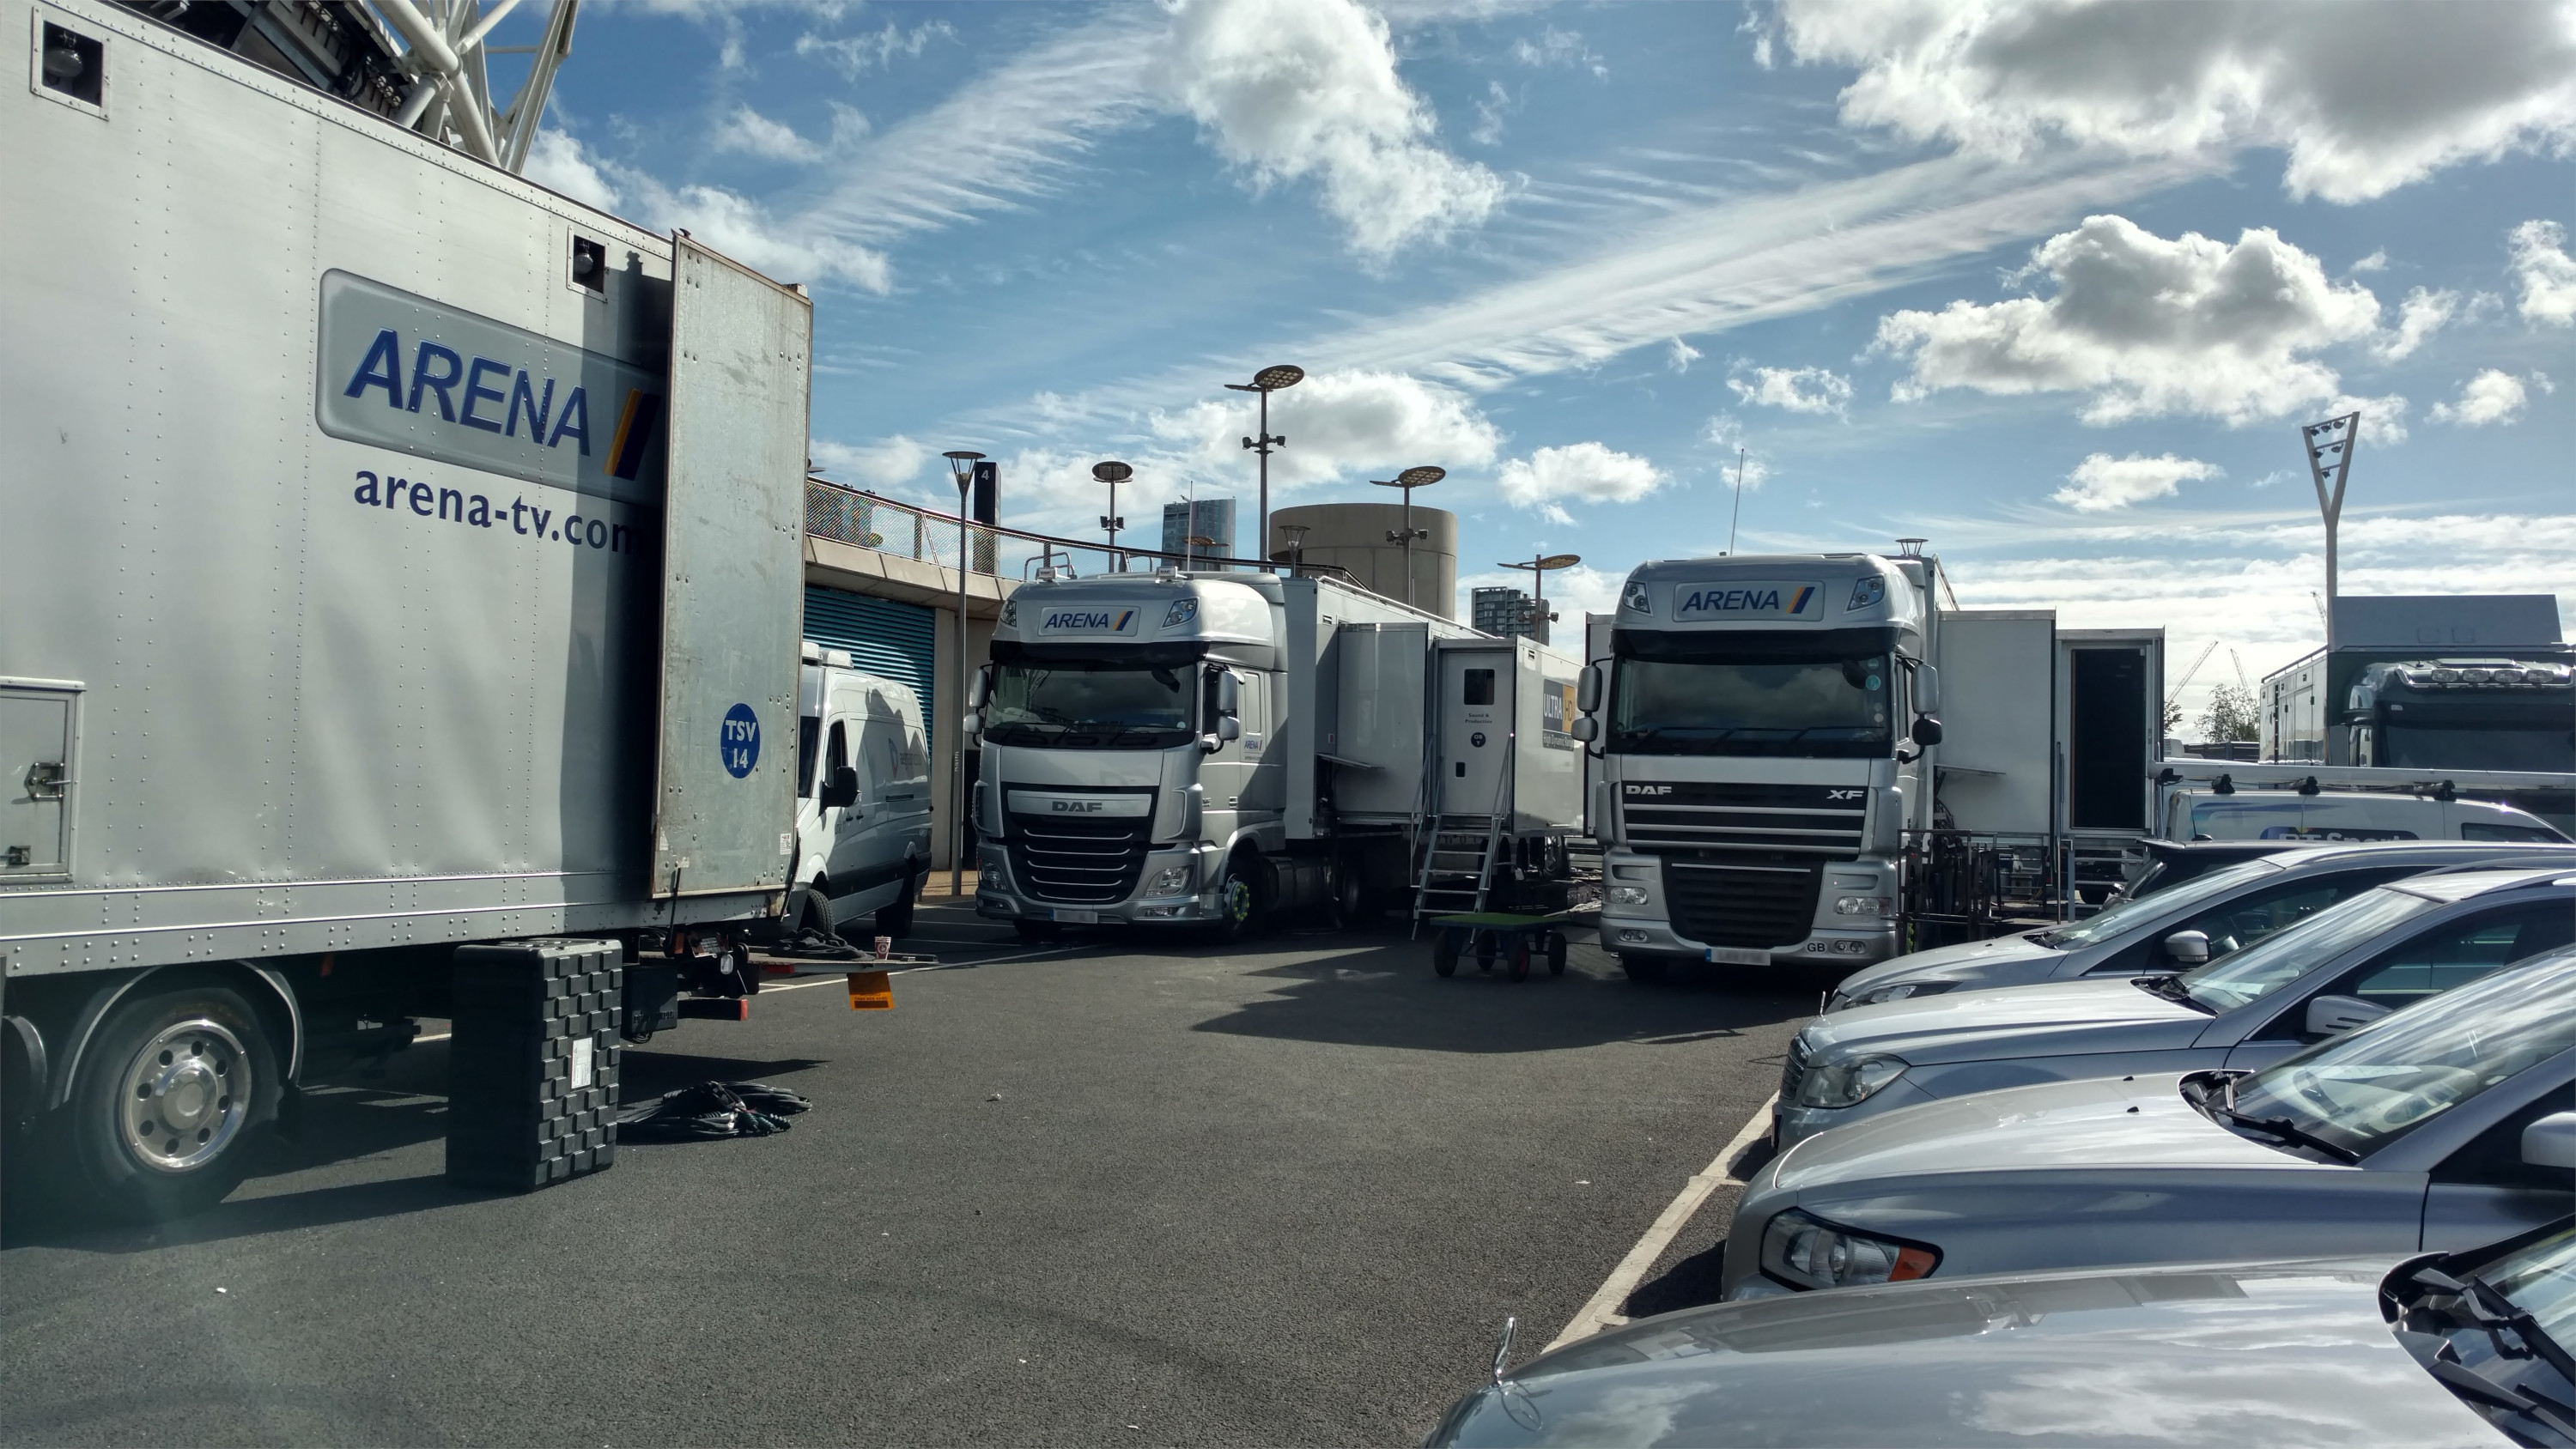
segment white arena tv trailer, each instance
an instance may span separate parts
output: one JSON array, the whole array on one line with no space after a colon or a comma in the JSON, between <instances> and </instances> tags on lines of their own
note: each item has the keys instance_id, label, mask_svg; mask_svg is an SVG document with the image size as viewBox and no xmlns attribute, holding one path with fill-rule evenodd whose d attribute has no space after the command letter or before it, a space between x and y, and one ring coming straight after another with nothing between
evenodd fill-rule
<instances>
[{"instance_id":1,"label":"white arena tv trailer","mask_svg":"<svg viewBox=\"0 0 2576 1449\"><path fill-rule=\"evenodd\" d=\"M418 1014L446 1014L452 956L465 943L575 935L656 944L679 958L629 974L617 1030L673 1014L676 977L753 976L735 942L778 910L791 864L810 300L689 241L630 226L111 5L0 0L0 35L30 47L27 84L0 102L0 324L0 515L12 556L0 575L0 1108L10 1168L97 1212L154 1217L206 1206L239 1180L248 1144L294 1106L298 1082L333 1060L407 1043Z\"/></svg>"}]
</instances>

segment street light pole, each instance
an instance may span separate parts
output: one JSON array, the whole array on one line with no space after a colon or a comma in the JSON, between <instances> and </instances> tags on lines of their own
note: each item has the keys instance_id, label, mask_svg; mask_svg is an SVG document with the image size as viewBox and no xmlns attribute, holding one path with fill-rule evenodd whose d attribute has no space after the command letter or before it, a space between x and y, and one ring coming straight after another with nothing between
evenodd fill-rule
<instances>
[{"instance_id":1,"label":"street light pole","mask_svg":"<svg viewBox=\"0 0 2576 1449\"><path fill-rule=\"evenodd\" d=\"M952 758L951 901L962 898L963 839L966 827L966 788L964 779L966 674L968 669L968 577L970 566L969 492L972 484L972 465L986 456L978 452L960 450L945 452L959 493L960 559L957 605L957 687L953 712L958 742Z\"/></svg>"},{"instance_id":2,"label":"street light pole","mask_svg":"<svg viewBox=\"0 0 2576 1449\"><path fill-rule=\"evenodd\" d=\"M1117 564L1119 573L1125 571L1123 559L1118 559L1116 542L1118 531L1124 527L1123 518L1118 515L1116 507L1116 491L1118 483L1132 477L1132 467L1121 461L1110 460L1094 464L1092 474L1096 480L1103 482L1109 487L1109 512L1101 516L1101 524L1108 533L1108 552Z\"/></svg>"},{"instance_id":3,"label":"street light pole","mask_svg":"<svg viewBox=\"0 0 2576 1449\"><path fill-rule=\"evenodd\" d=\"M2325 539L2325 645L2330 654L2336 646L2334 607L2338 592L2338 529L2352 457L2357 442L2359 411L2303 427L2301 431L2323 519Z\"/></svg>"},{"instance_id":4,"label":"street light pole","mask_svg":"<svg viewBox=\"0 0 2576 1449\"><path fill-rule=\"evenodd\" d=\"M1269 562L1267 461L1272 448L1286 444L1284 436L1269 434L1267 422L1267 399L1270 393L1296 385L1305 375L1301 367L1290 365L1276 365L1263 368L1249 384L1224 384L1228 390L1256 392L1259 396L1258 434L1241 440L1245 449L1255 451L1258 457L1258 505L1254 556L1265 565Z\"/></svg>"},{"instance_id":5,"label":"street light pole","mask_svg":"<svg viewBox=\"0 0 2576 1449\"><path fill-rule=\"evenodd\" d=\"M1427 537L1427 530L1418 530L1412 525L1410 515L1410 494L1415 488L1432 485L1445 477L1445 468L1423 465L1406 469L1394 480L1371 480L1373 486L1391 486L1402 490L1403 501L1402 528L1387 534L1387 542L1400 542L1403 552L1403 565L1405 581L1405 604L1413 606L1413 575L1410 562L1410 552L1413 540L1418 537Z\"/></svg>"},{"instance_id":6,"label":"street light pole","mask_svg":"<svg viewBox=\"0 0 2576 1449\"><path fill-rule=\"evenodd\" d=\"M1533 593L1532 620L1533 636L1540 644L1549 642L1548 623L1554 618L1545 610L1544 577L1546 572L1571 567L1580 562L1580 556L1573 554L1540 555L1530 562L1505 562L1502 567L1531 571L1533 575Z\"/></svg>"}]
</instances>

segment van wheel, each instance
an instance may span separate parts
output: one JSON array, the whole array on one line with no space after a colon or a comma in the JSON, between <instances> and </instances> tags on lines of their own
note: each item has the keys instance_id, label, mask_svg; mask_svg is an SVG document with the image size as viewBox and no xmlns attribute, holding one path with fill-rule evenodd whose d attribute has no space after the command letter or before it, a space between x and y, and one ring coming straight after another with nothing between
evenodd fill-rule
<instances>
[{"instance_id":1,"label":"van wheel","mask_svg":"<svg viewBox=\"0 0 2576 1449\"><path fill-rule=\"evenodd\" d=\"M202 1211L221 1201L246 1176L256 1145L274 1120L284 1082L260 1016L231 988L199 982L129 1000L110 1012L85 1052L58 1128L68 1182L89 1207L106 1216L133 1222L169 1220Z\"/></svg>"},{"instance_id":2,"label":"van wheel","mask_svg":"<svg viewBox=\"0 0 2576 1449\"><path fill-rule=\"evenodd\" d=\"M803 892L790 932L791 938L811 933L830 937L835 929L835 916L822 881L818 882Z\"/></svg>"},{"instance_id":3,"label":"van wheel","mask_svg":"<svg viewBox=\"0 0 2576 1449\"><path fill-rule=\"evenodd\" d=\"M875 934L898 939L910 934L914 924L914 908L919 879L918 873L908 865L896 901L875 913Z\"/></svg>"}]
</instances>

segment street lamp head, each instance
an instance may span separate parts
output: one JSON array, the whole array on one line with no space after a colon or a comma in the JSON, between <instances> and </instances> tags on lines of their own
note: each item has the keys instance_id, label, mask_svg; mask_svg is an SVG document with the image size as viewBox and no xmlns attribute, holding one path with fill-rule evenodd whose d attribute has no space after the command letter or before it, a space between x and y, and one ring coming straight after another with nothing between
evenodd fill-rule
<instances>
[{"instance_id":1,"label":"street lamp head","mask_svg":"<svg viewBox=\"0 0 2576 1449\"><path fill-rule=\"evenodd\" d=\"M1112 484L1128 480L1133 474L1133 468L1124 462L1111 460L1095 464L1091 471L1094 478L1099 481Z\"/></svg>"},{"instance_id":2,"label":"street lamp head","mask_svg":"<svg viewBox=\"0 0 2576 1449\"><path fill-rule=\"evenodd\" d=\"M1578 554L1558 554L1538 558L1532 561L1507 561L1499 566L1536 572L1552 571L1574 566L1581 561Z\"/></svg>"},{"instance_id":3,"label":"street lamp head","mask_svg":"<svg viewBox=\"0 0 2576 1449\"><path fill-rule=\"evenodd\" d=\"M1264 392L1283 390L1301 382L1305 376L1303 369L1293 365L1276 365L1263 368L1254 377L1252 387Z\"/></svg>"},{"instance_id":4,"label":"street lamp head","mask_svg":"<svg viewBox=\"0 0 2576 1449\"><path fill-rule=\"evenodd\" d=\"M987 456L979 452L968 450L951 450L942 455L953 462L970 462L983 460Z\"/></svg>"},{"instance_id":5,"label":"street lamp head","mask_svg":"<svg viewBox=\"0 0 2576 1449\"><path fill-rule=\"evenodd\" d=\"M1429 485L1445 479L1445 469L1437 466L1423 465L1404 469L1398 476L1397 485L1409 488Z\"/></svg>"}]
</instances>

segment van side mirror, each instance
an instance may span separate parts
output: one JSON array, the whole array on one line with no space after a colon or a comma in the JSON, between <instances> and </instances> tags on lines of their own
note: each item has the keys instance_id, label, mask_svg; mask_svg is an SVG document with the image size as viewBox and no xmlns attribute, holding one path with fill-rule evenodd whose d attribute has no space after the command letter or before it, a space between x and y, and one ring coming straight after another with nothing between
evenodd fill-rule
<instances>
[{"instance_id":1,"label":"van side mirror","mask_svg":"<svg viewBox=\"0 0 2576 1449\"><path fill-rule=\"evenodd\" d=\"M1914 673L1914 706L1918 713L1927 715L1936 714L1940 707L1939 679L1937 667L1927 663L1918 665Z\"/></svg>"},{"instance_id":2,"label":"van side mirror","mask_svg":"<svg viewBox=\"0 0 2576 1449\"><path fill-rule=\"evenodd\" d=\"M2198 930L2176 931L2164 938L2163 947L2169 959L2183 966L2193 966L2206 963L2210 958L2210 942L2206 933Z\"/></svg>"},{"instance_id":3,"label":"van side mirror","mask_svg":"<svg viewBox=\"0 0 2576 1449\"><path fill-rule=\"evenodd\" d=\"M2307 1035L2320 1037L2341 1034L2390 1014L2390 1008L2361 998L2337 995L2322 995L2311 1000L2305 1008L2304 1030Z\"/></svg>"},{"instance_id":4,"label":"van side mirror","mask_svg":"<svg viewBox=\"0 0 2576 1449\"><path fill-rule=\"evenodd\" d=\"M1910 738L1915 745L1927 747L1939 744L1943 737L1943 729L1940 720L1929 715L1923 715L1916 719L1910 732Z\"/></svg>"},{"instance_id":5,"label":"van side mirror","mask_svg":"<svg viewBox=\"0 0 2576 1449\"><path fill-rule=\"evenodd\" d=\"M975 670L967 679L967 705L970 710L980 710L989 700L992 681L989 666Z\"/></svg>"},{"instance_id":6,"label":"van side mirror","mask_svg":"<svg viewBox=\"0 0 2576 1449\"><path fill-rule=\"evenodd\" d=\"M2521 1158L2526 1165L2564 1170L2576 1170L2576 1112L2558 1112L2543 1117L2526 1126L2521 1137Z\"/></svg>"},{"instance_id":7,"label":"van side mirror","mask_svg":"<svg viewBox=\"0 0 2576 1449\"><path fill-rule=\"evenodd\" d=\"M1599 736L1598 720L1592 716L1587 714L1578 716L1568 727L1569 734L1576 740L1586 744L1594 742Z\"/></svg>"},{"instance_id":8,"label":"van side mirror","mask_svg":"<svg viewBox=\"0 0 2576 1449\"><path fill-rule=\"evenodd\" d=\"M1604 676L1598 666L1587 665L1578 673L1576 709L1582 714L1591 715L1600 708Z\"/></svg>"},{"instance_id":9,"label":"van side mirror","mask_svg":"<svg viewBox=\"0 0 2576 1449\"><path fill-rule=\"evenodd\" d=\"M820 795L819 804L825 808L849 807L857 801L860 785L858 773L854 767L845 765L833 769Z\"/></svg>"},{"instance_id":10,"label":"van side mirror","mask_svg":"<svg viewBox=\"0 0 2576 1449\"><path fill-rule=\"evenodd\" d=\"M1217 673L1216 696L1216 708L1220 715L1231 717L1238 713L1240 701L1240 687L1237 679L1229 670Z\"/></svg>"}]
</instances>

